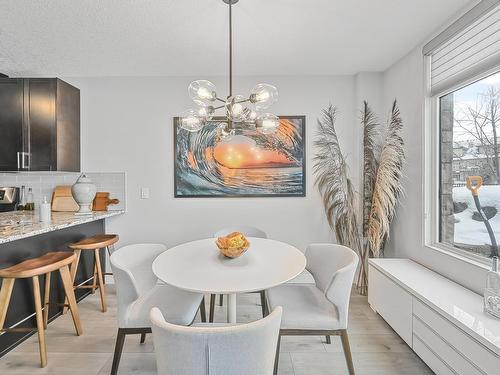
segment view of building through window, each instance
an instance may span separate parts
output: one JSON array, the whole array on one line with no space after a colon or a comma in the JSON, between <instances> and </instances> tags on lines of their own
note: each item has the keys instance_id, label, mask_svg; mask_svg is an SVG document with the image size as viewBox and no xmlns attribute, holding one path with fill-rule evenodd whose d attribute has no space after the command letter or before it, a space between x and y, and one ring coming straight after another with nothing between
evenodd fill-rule
<instances>
[{"instance_id":1,"label":"view of building through window","mask_svg":"<svg viewBox=\"0 0 500 375\"><path fill-rule=\"evenodd\" d=\"M494 245L495 241L500 244L500 76L500 72L497 73L448 94L440 98L441 161L440 206L440 241L471 252L488 257L498 254L498 250ZM471 192L466 185L468 176L480 176L484 183L478 190L478 201L488 223L484 222ZM493 229L488 232L487 223Z\"/></svg>"}]
</instances>

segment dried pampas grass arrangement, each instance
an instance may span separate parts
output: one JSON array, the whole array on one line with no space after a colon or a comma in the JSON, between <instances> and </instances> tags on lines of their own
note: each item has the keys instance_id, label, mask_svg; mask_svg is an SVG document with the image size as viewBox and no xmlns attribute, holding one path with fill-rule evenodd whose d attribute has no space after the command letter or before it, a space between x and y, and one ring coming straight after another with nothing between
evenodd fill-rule
<instances>
[{"instance_id":1,"label":"dried pampas grass arrangement","mask_svg":"<svg viewBox=\"0 0 500 375\"><path fill-rule=\"evenodd\" d=\"M336 108L331 105L322 112L322 117L318 121L319 131L315 143L317 149L313 169L316 176L316 184L323 198L323 204L329 225L335 232L338 243L345 245L357 251L361 259L361 265L357 281L357 288L361 294L367 294L368 281L367 274L367 261L370 256L379 257L383 252L383 247L389 236L390 224L394 217L399 197L403 192L401 181L404 158L404 143L401 136L402 122L396 101L394 101L386 133L381 145L376 141L380 126L373 112L365 100L361 116L361 124L363 128L363 151L362 220L359 220L357 194L350 179L345 156L341 150L335 127Z\"/></svg>"},{"instance_id":2,"label":"dried pampas grass arrangement","mask_svg":"<svg viewBox=\"0 0 500 375\"><path fill-rule=\"evenodd\" d=\"M314 163L313 170L316 176L316 184L323 198L323 203L329 225L335 231L336 237L338 242L353 249L358 249L360 244L360 239L358 231L358 220L356 212L356 202L355 191L351 180L349 177L348 168L345 157L342 153L335 128L336 114L336 108L331 105L322 112L322 118L318 121L319 133L314 143L317 149L317 152L314 158Z\"/></svg>"},{"instance_id":3,"label":"dried pampas grass arrangement","mask_svg":"<svg viewBox=\"0 0 500 375\"><path fill-rule=\"evenodd\" d=\"M382 250L382 243L389 236L390 224L394 216L398 201L403 192L401 181L404 158L404 143L400 134L402 127L402 123L398 107L394 101L387 133L382 148L373 191L371 209L369 216L367 232L370 248L373 256L378 257Z\"/></svg>"}]
</instances>

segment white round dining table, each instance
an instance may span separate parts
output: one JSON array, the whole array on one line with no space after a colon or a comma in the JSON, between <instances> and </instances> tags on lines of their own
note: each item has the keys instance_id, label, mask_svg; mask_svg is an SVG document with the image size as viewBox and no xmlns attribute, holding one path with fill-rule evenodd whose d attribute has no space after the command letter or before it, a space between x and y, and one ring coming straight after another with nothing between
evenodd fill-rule
<instances>
[{"instance_id":1,"label":"white round dining table","mask_svg":"<svg viewBox=\"0 0 500 375\"><path fill-rule=\"evenodd\" d=\"M171 248L159 255L154 261L152 267L154 274L165 283L183 290L207 294L228 294L227 313L227 322L236 323L236 294L265 290L287 282L301 273L306 265L306 259L303 253L293 246L276 240L248 237L250 248L238 258L228 258L221 254L215 242L215 238L203 239L182 244Z\"/></svg>"}]
</instances>

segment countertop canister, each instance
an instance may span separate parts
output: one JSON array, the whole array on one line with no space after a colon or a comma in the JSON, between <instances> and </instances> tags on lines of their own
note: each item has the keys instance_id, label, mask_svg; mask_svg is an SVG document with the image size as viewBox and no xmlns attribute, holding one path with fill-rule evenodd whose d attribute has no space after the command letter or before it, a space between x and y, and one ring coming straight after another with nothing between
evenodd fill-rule
<instances>
[{"instance_id":1,"label":"countertop canister","mask_svg":"<svg viewBox=\"0 0 500 375\"><path fill-rule=\"evenodd\" d=\"M78 179L72 186L71 190L73 197L78 204L80 208L77 214L91 214L91 205L95 197L96 193L96 187L88 177L83 173Z\"/></svg>"}]
</instances>

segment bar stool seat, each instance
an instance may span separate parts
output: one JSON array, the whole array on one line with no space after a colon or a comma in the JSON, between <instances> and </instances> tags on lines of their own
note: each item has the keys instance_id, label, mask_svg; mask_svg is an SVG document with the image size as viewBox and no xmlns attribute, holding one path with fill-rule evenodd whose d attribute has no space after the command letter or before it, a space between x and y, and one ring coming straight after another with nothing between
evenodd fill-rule
<instances>
[{"instance_id":1,"label":"bar stool seat","mask_svg":"<svg viewBox=\"0 0 500 375\"><path fill-rule=\"evenodd\" d=\"M92 285L75 285L74 289L91 289L93 294L97 288L100 292L101 308L102 313L107 311L107 307L104 284L104 276L111 273L103 273L99 253L100 249L106 249L109 255L111 255L111 249L113 249L115 243L119 240L119 236L115 234L99 234L93 236L84 238L78 242L70 244L69 247L74 250L75 255L75 259L71 267L71 275L73 284L74 284L78 267L81 251L94 251L94 272Z\"/></svg>"},{"instance_id":2,"label":"bar stool seat","mask_svg":"<svg viewBox=\"0 0 500 375\"><path fill-rule=\"evenodd\" d=\"M75 259L75 255L70 252L50 252L42 256L26 260L15 265L0 270L0 278L2 278L2 283L0 291L0 332L7 332L11 331L24 332L30 332L35 330L38 332L41 366L45 367L47 363L47 356L45 340L45 331L48 321L51 272L59 270L68 303L68 306L71 311L74 324L77 335L81 335L82 331L81 324L71 279L69 265L73 263ZM35 306L37 329L25 328L4 328L4 325L10 301L15 280L23 278L32 278L34 302ZM45 275L44 303L42 308L39 277L41 275Z\"/></svg>"},{"instance_id":3,"label":"bar stool seat","mask_svg":"<svg viewBox=\"0 0 500 375\"><path fill-rule=\"evenodd\" d=\"M61 266L71 264L75 257L73 253L69 252L51 252L39 257L26 260L7 268L0 269L0 278L28 278L37 275L45 274L59 269Z\"/></svg>"},{"instance_id":4,"label":"bar stool seat","mask_svg":"<svg viewBox=\"0 0 500 375\"><path fill-rule=\"evenodd\" d=\"M112 246L119 240L119 236L115 234L98 234L98 235L87 237L68 246L73 249L88 250L92 250L102 248L107 248Z\"/></svg>"}]
</instances>

